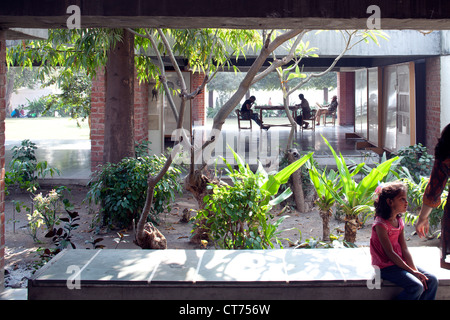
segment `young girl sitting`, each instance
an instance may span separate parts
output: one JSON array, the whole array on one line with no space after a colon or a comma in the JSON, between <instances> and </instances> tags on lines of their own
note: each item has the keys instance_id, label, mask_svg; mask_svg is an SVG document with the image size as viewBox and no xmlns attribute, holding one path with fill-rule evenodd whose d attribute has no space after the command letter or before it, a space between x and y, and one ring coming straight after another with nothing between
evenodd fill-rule
<instances>
[{"instance_id":1,"label":"young girl sitting","mask_svg":"<svg viewBox=\"0 0 450 320\"><path fill-rule=\"evenodd\" d=\"M396 298L404 300L411 299L434 300L438 285L438 281L436 277L415 266L411 255L407 247L404 235L404 223L402 219L402 214L406 212L408 203L406 186L401 182L393 182L377 188L376 192L378 195L374 203L375 207L375 219L372 228L372 233L370 241L370 251L372 259L372 264L380 269L381 278L389 281L405 289Z\"/></svg>"}]
</instances>

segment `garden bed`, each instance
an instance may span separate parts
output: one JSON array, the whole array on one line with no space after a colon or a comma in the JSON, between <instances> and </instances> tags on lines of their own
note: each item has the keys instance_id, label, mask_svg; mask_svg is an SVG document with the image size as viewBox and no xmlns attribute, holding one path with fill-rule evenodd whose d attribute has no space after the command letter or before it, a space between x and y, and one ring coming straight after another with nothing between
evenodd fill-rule
<instances>
[{"instance_id":1,"label":"garden bed","mask_svg":"<svg viewBox=\"0 0 450 320\"><path fill-rule=\"evenodd\" d=\"M10 195L6 196L6 206L5 210L6 218L5 282L7 287L26 287L28 278L34 270L32 266L38 266L40 260L37 250L41 248L54 247L50 239L44 237L46 231L41 231L38 236L42 243L35 243L26 228L27 218L24 212L14 214L12 200L21 201L30 206L31 200L28 193L13 190ZM97 244L105 245L105 249L139 249L133 242L134 238L134 230L109 230L105 228L100 228L95 221L95 210L90 209L83 201L88 190L85 186L72 185L67 187L71 188L70 200L75 206L74 211L78 212L80 216L79 226L73 233L73 241L78 249L92 249L93 245L89 243L99 238L104 239ZM181 222L184 210L197 209L197 203L189 192L185 192L174 200L171 212L166 212L160 216L161 221L158 228L167 239L168 249L199 249L200 245L190 243L192 224ZM314 207L310 212L302 213L293 210L285 209L281 215L289 215L280 226L280 230L290 229L279 234L282 246L286 249L292 249L294 244L304 243L311 239L320 240L322 233L322 221L317 211ZM439 246L439 239L426 240L420 238L416 235L412 235L414 228L406 225L405 233L409 246ZM369 246L372 219L369 219L367 225L358 230L356 245L361 246ZM330 222L330 230L333 235L343 238L344 222L333 217ZM283 208L278 207L273 210L274 219L279 219L278 215ZM206 249L214 251L214 247L210 242ZM123 234L123 240L118 243L119 233ZM46 188L41 192L45 193L50 188ZM312 246L314 241L309 241Z\"/></svg>"}]
</instances>

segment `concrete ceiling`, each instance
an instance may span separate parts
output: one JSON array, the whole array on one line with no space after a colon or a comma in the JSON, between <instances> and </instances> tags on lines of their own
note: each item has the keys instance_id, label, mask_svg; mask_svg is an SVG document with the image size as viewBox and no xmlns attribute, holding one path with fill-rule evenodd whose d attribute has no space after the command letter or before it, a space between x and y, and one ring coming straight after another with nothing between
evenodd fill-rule
<instances>
[{"instance_id":1,"label":"concrete ceiling","mask_svg":"<svg viewBox=\"0 0 450 320\"><path fill-rule=\"evenodd\" d=\"M0 28L67 28L67 20L70 15L66 12L69 5L79 5L81 12L81 27L106 27L110 28L139 27L200 28L206 27L264 29L281 28L336 29L366 29L368 19L374 12L367 9L373 4L379 7L381 29L450 30L450 1L446 0L314 0L193 0L189 1L181 0L75 0L71 1L53 0L14 0L1 3L0 9Z\"/></svg>"}]
</instances>

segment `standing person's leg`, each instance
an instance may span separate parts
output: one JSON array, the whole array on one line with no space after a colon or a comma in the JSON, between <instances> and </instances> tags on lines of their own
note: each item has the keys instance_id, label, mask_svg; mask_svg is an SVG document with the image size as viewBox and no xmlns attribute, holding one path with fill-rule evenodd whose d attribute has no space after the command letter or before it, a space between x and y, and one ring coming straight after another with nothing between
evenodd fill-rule
<instances>
[{"instance_id":1,"label":"standing person's leg","mask_svg":"<svg viewBox=\"0 0 450 320\"><path fill-rule=\"evenodd\" d=\"M446 262L446 258L450 253L450 206L446 205L444 209L444 214L441 220L441 268L450 269L450 263Z\"/></svg>"}]
</instances>

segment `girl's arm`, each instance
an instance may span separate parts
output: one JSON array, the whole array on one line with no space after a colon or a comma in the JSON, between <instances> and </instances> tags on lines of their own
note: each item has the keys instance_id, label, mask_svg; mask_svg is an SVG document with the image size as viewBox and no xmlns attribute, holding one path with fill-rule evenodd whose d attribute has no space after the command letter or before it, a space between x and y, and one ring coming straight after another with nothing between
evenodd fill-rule
<instances>
[{"instance_id":1,"label":"girl's arm","mask_svg":"<svg viewBox=\"0 0 450 320\"><path fill-rule=\"evenodd\" d=\"M401 247L402 251L403 259L410 268L416 271L417 271L417 268L414 263L411 255L407 246L406 241L404 236L404 232L402 232L399 236L399 243Z\"/></svg>"},{"instance_id":2,"label":"girl's arm","mask_svg":"<svg viewBox=\"0 0 450 320\"><path fill-rule=\"evenodd\" d=\"M380 225L376 225L375 229L378 236L383 249L388 257L394 264L403 269L409 272L415 276L424 284L425 288L427 288L426 283L428 279L425 275L418 271L413 262L412 263L412 258L406 245L406 242L402 233L399 239L403 254L405 259L408 263L406 262L394 251L388 235L387 231L384 227ZM413 267L409 266L410 261ZM405 256L405 251L407 252Z\"/></svg>"},{"instance_id":3,"label":"girl's arm","mask_svg":"<svg viewBox=\"0 0 450 320\"><path fill-rule=\"evenodd\" d=\"M389 259L396 265L401 268L411 273L412 273L417 270L414 270L394 251L388 235L387 231L384 227L380 225L376 225L375 228L377 234L384 251Z\"/></svg>"},{"instance_id":4,"label":"girl's arm","mask_svg":"<svg viewBox=\"0 0 450 320\"><path fill-rule=\"evenodd\" d=\"M412 273L423 283L425 289L427 289L427 282L428 278L418 270L414 263L411 255L407 246L406 241L404 236L404 232L402 232L399 236L399 243L401 247L402 251L403 258L408 266L416 272Z\"/></svg>"}]
</instances>

